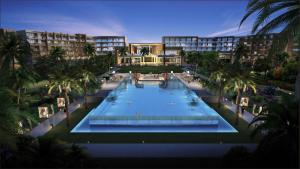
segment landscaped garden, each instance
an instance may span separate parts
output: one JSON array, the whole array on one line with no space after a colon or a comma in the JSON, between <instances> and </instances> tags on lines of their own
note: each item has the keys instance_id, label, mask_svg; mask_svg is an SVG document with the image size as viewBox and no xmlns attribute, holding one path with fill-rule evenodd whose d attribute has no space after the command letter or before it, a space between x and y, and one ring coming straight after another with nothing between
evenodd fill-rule
<instances>
[{"instance_id":1,"label":"landscaped garden","mask_svg":"<svg viewBox=\"0 0 300 169\"><path fill-rule=\"evenodd\" d=\"M100 103L89 104L86 97L93 94L101 88L102 82L97 78L111 70L111 66L117 66L115 62L118 55L126 54L127 48L115 48L113 52L109 52L104 55L96 55L96 49L92 44L86 43L82 49L87 59L72 59L67 57L66 52L62 47L53 47L46 56L35 58L34 63L31 59L32 50L28 42L13 32L3 32L0 37L0 167L90 167L89 159L82 149L74 144L85 143L189 143L227 144L258 144L254 152L250 152L243 146L232 148L224 157L224 163L235 167L239 165L249 167L298 167L299 150L300 68L299 57L284 52L288 42L299 41L300 30L299 13L300 5L298 0L289 0L267 1L251 0L247 7L247 13L242 20L241 25L253 13L258 12L258 16L253 27L254 41L262 40L263 36L277 29L282 28L267 55L262 58L249 54L250 50L248 46L243 43L238 43L229 60L220 58L220 53L216 52L180 51L180 55L188 63L190 72L185 72L188 76L194 78L194 82L202 85L213 96L218 98L216 103L206 102L212 108L232 126L238 131L229 133L215 132L126 132L72 133L71 130L93 109ZM183 66L121 66L116 73L141 73L145 74L176 73L183 73ZM35 138L29 135L33 128L56 114L60 109L66 116L63 121L55 125L47 126L52 129L44 135ZM161 93L152 98L160 101L165 84L172 81L163 80L156 89ZM70 103L80 100L81 106L71 114ZM168 106L165 110L176 104L170 100L176 97L171 91ZM253 120L249 123L242 118L244 110ZM271 15L281 9L286 9L273 20ZM142 108L154 109L154 105L141 104ZM138 86L138 78L134 86L141 92L144 85ZM130 99L125 99L126 106L132 103ZM201 115L205 117L204 111L207 106L203 103L203 111ZM181 101L192 98L180 96ZM234 106L234 110L228 108L229 103ZM140 112L134 112L137 118ZM196 104L194 97L191 104ZM183 114L188 112L179 110ZM133 94L129 97L137 96Z\"/></svg>"}]
</instances>

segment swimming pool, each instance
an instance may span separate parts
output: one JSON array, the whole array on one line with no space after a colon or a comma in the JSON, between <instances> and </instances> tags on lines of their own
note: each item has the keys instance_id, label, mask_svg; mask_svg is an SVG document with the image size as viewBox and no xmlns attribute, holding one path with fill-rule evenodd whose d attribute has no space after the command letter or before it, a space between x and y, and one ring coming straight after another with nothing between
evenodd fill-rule
<instances>
[{"instance_id":1,"label":"swimming pool","mask_svg":"<svg viewBox=\"0 0 300 169\"><path fill-rule=\"evenodd\" d=\"M170 76L170 78L165 84L161 81L139 81L139 84L135 84L135 82L129 78L123 81L115 90L111 91L107 97L97 107L92 110L72 129L71 133L90 133L113 132L236 132L238 131L234 128L218 114L215 110L211 108L191 90L186 87L181 81L174 76Z\"/></svg>"}]
</instances>

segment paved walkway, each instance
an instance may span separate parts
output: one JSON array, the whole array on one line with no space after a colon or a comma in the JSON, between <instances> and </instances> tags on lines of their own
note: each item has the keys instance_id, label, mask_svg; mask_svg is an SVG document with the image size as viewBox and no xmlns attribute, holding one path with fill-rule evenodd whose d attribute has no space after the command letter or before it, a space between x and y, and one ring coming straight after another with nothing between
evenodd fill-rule
<instances>
[{"instance_id":1,"label":"paved walkway","mask_svg":"<svg viewBox=\"0 0 300 169\"><path fill-rule=\"evenodd\" d=\"M40 123L31 130L29 134L34 137L38 137L43 135L45 134L52 129L51 123L54 127L66 118L66 114L62 111L58 111L58 112L54 114L54 115ZM118 80L108 82L103 84L100 91L96 93L95 92L95 96L99 96L106 97L106 96L109 92L110 91L117 87L120 83L128 74L117 74L115 75L120 75L123 77ZM69 111L70 115L76 110L83 104L83 100L82 98L74 102L69 105Z\"/></svg>"},{"instance_id":2,"label":"paved walkway","mask_svg":"<svg viewBox=\"0 0 300 169\"><path fill-rule=\"evenodd\" d=\"M198 93L201 97L201 95L210 96L208 95L213 96L205 89L204 89L202 85L197 81L191 81L190 83L186 82L187 73L181 73L183 74L178 73L174 74L188 87L193 90L200 93ZM234 113L236 112L236 104L233 103L229 101L225 98L224 99L222 102L223 105ZM250 113L245 110L243 115L240 115L240 117L249 123L253 120L254 116L254 115Z\"/></svg>"},{"instance_id":3,"label":"paved walkway","mask_svg":"<svg viewBox=\"0 0 300 169\"><path fill-rule=\"evenodd\" d=\"M233 147L241 145L247 147L249 151L254 151L256 147L256 144L214 144L182 143L137 143L139 144L133 143L135 144L79 144L79 146L84 147L87 152L93 157L118 158L132 158L136 157L145 158L183 158L204 157L221 157Z\"/></svg>"},{"instance_id":4,"label":"paved walkway","mask_svg":"<svg viewBox=\"0 0 300 169\"><path fill-rule=\"evenodd\" d=\"M66 114L62 111L58 111L58 112L54 114L54 115L40 123L31 130L30 135L34 137L38 137L43 135L45 134L52 129L51 125L52 123L54 127L55 126L59 123L66 118ZM80 100L75 102L74 102L69 105L69 109L70 115L77 109L82 105L83 101L83 99Z\"/></svg>"},{"instance_id":5,"label":"paved walkway","mask_svg":"<svg viewBox=\"0 0 300 169\"><path fill-rule=\"evenodd\" d=\"M253 120L255 116L247 111L245 109L244 114L240 114L240 117L249 123ZM223 105L234 113L236 112L236 106L237 108L236 104L233 103L229 101L224 100L223 102L222 100L222 103ZM241 113L241 110L240 111Z\"/></svg>"}]
</instances>

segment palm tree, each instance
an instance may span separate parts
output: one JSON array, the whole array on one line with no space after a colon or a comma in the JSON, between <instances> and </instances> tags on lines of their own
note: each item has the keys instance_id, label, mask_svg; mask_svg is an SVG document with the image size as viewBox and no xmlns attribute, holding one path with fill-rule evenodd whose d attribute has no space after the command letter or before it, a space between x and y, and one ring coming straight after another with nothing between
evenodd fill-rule
<instances>
[{"instance_id":1,"label":"palm tree","mask_svg":"<svg viewBox=\"0 0 300 169\"><path fill-rule=\"evenodd\" d=\"M127 48L125 47L116 47L114 48L115 52L115 57L117 61L118 57L118 56L122 56L123 57L127 55Z\"/></svg>"},{"instance_id":2,"label":"palm tree","mask_svg":"<svg viewBox=\"0 0 300 169\"><path fill-rule=\"evenodd\" d=\"M298 111L299 115L300 113L300 67L298 73L296 80L295 87L295 92L296 100L298 100L298 108L299 106Z\"/></svg>"},{"instance_id":3,"label":"palm tree","mask_svg":"<svg viewBox=\"0 0 300 169\"><path fill-rule=\"evenodd\" d=\"M253 120L248 126L254 126L254 129L251 134L251 137L254 137L258 135L263 135L263 136L255 152L255 156L257 156L258 160L263 159L263 160L258 162L260 163L265 161L270 164L278 164L276 159L276 158L280 159L279 164L283 160L289 160L285 165L293 165L298 164L299 135L299 123L298 119L299 115L295 110L297 109L296 104L293 100L286 96L283 100L283 103L280 104L275 101L270 102L267 107L257 116Z\"/></svg>"},{"instance_id":4,"label":"palm tree","mask_svg":"<svg viewBox=\"0 0 300 169\"><path fill-rule=\"evenodd\" d=\"M119 48L119 54L122 56L126 56L127 54L127 48L126 47L123 47Z\"/></svg>"},{"instance_id":5,"label":"palm tree","mask_svg":"<svg viewBox=\"0 0 300 169\"><path fill-rule=\"evenodd\" d=\"M140 52L142 56L149 55L149 49L145 47L143 47L140 51Z\"/></svg>"},{"instance_id":6,"label":"palm tree","mask_svg":"<svg viewBox=\"0 0 300 169\"><path fill-rule=\"evenodd\" d=\"M227 91L231 91L236 92L237 96L236 97L236 123L238 126L239 121L240 107L241 97L243 94L247 89L247 88L251 88L254 92L255 94L256 92L256 86L254 82L245 78L241 76L236 76L232 78L225 84L225 85L224 89Z\"/></svg>"},{"instance_id":7,"label":"palm tree","mask_svg":"<svg viewBox=\"0 0 300 169\"><path fill-rule=\"evenodd\" d=\"M247 6L247 12L242 19L240 23L240 27L244 23L247 18L254 14L259 13L253 25L252 30L252 34L263 35L270 32L275 30L278 28L282 28L276 40L279 43L274 43L276 47L272 49L278 48L277 49L281 50L287 45L288 41L292 41L297 35L299 38L300 22L300 12L299 14L300 6L300 1L298 0L250 0Z\"/></svg>"},{"instance_id":8,"label":"palm tree","mask_svg":"<svg viewBox=\"0 0 300 169\"><path fill-rule=\"evenodd\" d=\"M227 78L227 74L223 71L216 71L214 72L210 75L209 80L212 83L217 83L218 87L218 107L221 107L221 101L223 97L223 92L224 86L226 82Z\"/></svg>"},{"instance_id":9,"label":"palm tree","mask_svg":"<svg viewBox=\"0 0 300 169\"><path fill-rule=\"evenodd\" d=\"M124 57L127 56L127 47L121 47L120 46L119 51L120 56ZM131 57L130 56L130 66L132 63Z\"/></svg>"},{"instance_id":10,"label":"palm tree","mask_svg":"<svg viewBox=\"0 0 300 169\"><path fill-rule=\"evenodd\" d=\"M30 52L30 48L26 42L22 40L22 38L18 36L14 33L6 33L1 37L0 38L0 70L4 70L10 69L15 70L16 68L16 62L17 62L21 65L25 65L28 60L28 57Z\"/></svg>"},{"instance_id":11,"label":"palm tree","mask_svg":"<svg viewBox=\"0 0 300 169\"><path fill-rule=\"evenodd\" d=\"M21 91L21 90L25 85L36 81L37 77L37 74L34 72L26 68L22 67L18 69L10 72L9 79L11 86L12 89L16 89L17 91L17 103L18 107L20 105Z\"/></svg>"},{"instance_id":12,"label":"palm tree","mask_svg":"<svg viewBox=\"0 0 300 169\"><path fill-rule=\"evenodd\" d=\"M231 62L234 66L236 68L240 67L241 65L242 67L242 63L243 63L248 59L249 55L249 50L248 46L245 45L241 43L242 44L238 44L234 52L234 54L232 58Z\"/></svg>"},{"instance_id":13,"label":"palm tree","mask_svg":"<svg viewBox=\"0 0 300 169\"><path fill-rule=\"evenodd\" d=\"M49 54L49 59L50 59L49 61L54 64L61 63L59 62L64 62L65 60L65 50L60 47L55 47L57 46L53 47L52 47Z\"/></svg>"},{"instance_id":14,"label":"palm tree","mask_svg":"<svg viewBox=\"0 0 300 169\"><path fill-rule=\"evenodd\" d=\"M179 54L181 57L181 67L183 63L183 62L185 59L186 54L184 50L182 49L181 49Z\"/></svg>"},{"instance_id":15,"label":"palm tree","mask_svg":"<svg viewBox=\"0 0 300 169\"><path fill-rule=\"evenodd\" d=\"M286 46L289 42L297 41L300 42L300 1L298 0L250 0L247 6L247 12L240 22L241 26L249 16L258 12L258 15L256 19L252 28L252 33L256 33L258 35L262 35L269 32L273 31L279 28L282 28L279 34L273 41L271 50L269 55L272 56L276 52L281 52ZM299 90L299 85L297 86L298 90ZM298 82L300 77L298 76ZM298 103L300 104L300 98ZM299 113L300 111L300 106L299 107ZM300 67L299 72L300 74Z\"/></svg>"},{"instance_id":16,"label":"palm tree","mask_svg":"<svg viewBox=\"0 0 300 169\"><path fill-rule=\"evenodd\" d=\"M83 90L84 96L84 101L85 109L87 109L87 92L89 83L96 83L96 79L95 75L91 72L84 69L81 69L78 75L80 77L78 77L80 82L81 82Z\"/></svg>"},{"instance_id":17,"label":"palm tree","mask_svg":"<svg viewBox=\"0 0 300 169\"><path fill-rule=\"evenodd\" d=\"M68 108L69 100L69 94L72 90L73 89L76 91L80 92L82 89L79 83L78 84L78 80L70 76L62 74L56 73L57 74L53 74L49 75L50 79L50 81L48 93L51 94L53 90L53 89L57 89L58 92L64 97L65 101L65 111L67 119L67 126L68 128L70 124L69 115L69 106Z\"/></svg>"},{"instance_id":18,"label":"palm tree","mask_svg":"<svg viewBox=\"0 0 300 169\"><path fill-rule=\"evenodd\" d=\"M83 51L85 55L89 58L93 57L94 56L95 56L96 51L94 46L90 43L86 43L83 48Z\"/></svg>"}]
</instances>

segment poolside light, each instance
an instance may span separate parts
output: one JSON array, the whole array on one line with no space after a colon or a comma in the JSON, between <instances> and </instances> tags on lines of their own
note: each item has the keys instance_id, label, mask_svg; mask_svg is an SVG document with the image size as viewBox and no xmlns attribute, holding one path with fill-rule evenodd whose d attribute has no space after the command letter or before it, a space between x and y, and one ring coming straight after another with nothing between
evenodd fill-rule
<instances>
[{"instance_id":1,"label":"poolside light","mask_svg":"<svg viewBox=\"0 0 300 169\"><path fill-rule=\"evenodd\" d=\"M65 98L57 98L57 104L58 108L62 108L65 107Z\"/></svg>"},{"instance_id":2,"label":"poolside light","mask_svg":"<svg viewBox=\"0 0 300 169\"><path fill-rule=\"evenodd\" d=\"M243 106L247 107L249 102L249 98L247 97L243 97L242 96L240 105Z\"/></svg>"},{"instance_id":3,"label":"poolside light","mask_svg":"<svg viewBox=\"0 0 300 169\"><path fill-rule=\"evenodd\" d=\"M129 74L133 73L131 72L133 71L129 71Z\"/></svg>"},{"instance_id":4,"label":"poolside light","mask_svg":"<svg viewBox=\"0 0 300 169\"><path fill-rule=\"evenodd\" d=\"M112 71L112 74L115 74L115 71Z\"/></svg>"},{"instance_id":5,"label":"poolside light","mask_svg":"<svg viewBox=\"0 0 300 169\"><path fill-rule=\"evenodd\" d=\"M49 115L47 114L49 114L48 107L44 106L40 106L39 108L38 106L39 118L48 118Z\"/></svg>"},{"instance_id":6,"label":"poolside light","mask_svg":"<svg viewBox=\"0 0 300 169\"><path fill-rule=\"evenodd\" d=\"M191 74L189 73L191 72L187 71L188 74Z\"/></svg>"},{"instance_id":7,"label":"poolside light","mask_svg":"<svg viewBox=\"0 0 300 169\"><path fill-rule=\"evenodd\" d=\"M173 74L173 71L170 72Z\"/></svg>"}]
</instances>

